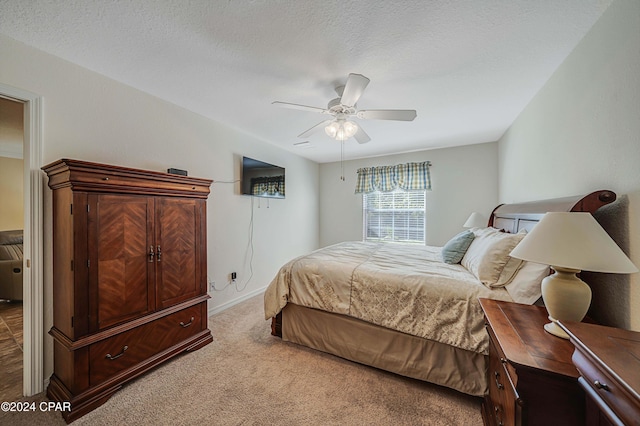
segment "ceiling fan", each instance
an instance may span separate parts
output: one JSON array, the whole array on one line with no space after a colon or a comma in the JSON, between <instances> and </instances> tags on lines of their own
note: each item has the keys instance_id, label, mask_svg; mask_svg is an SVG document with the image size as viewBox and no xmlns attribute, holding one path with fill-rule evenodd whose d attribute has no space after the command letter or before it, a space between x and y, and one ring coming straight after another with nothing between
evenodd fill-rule
<instances>
[{"instance_id":1,"label":"ceiling fan","mask_svg":"<svg viewBox=\"0 0 640 426\"><path fill-rule=\"evenodd\" d=\"M304 139L324 128L327 135L337 140L343 141L351 137L355 138L358 143L362 144L372 140L363 129L351 119L353 118L364 119L412 121L416 118L416 110L358 110L356 103L362 95L370 80L363 75L350 73L344 86L339 86L335 89L339 97L329 101L327 108L322 108L277 101L272 104L287 108L316 112L332 116L332 118L325 120L297 136Z\"/></svg>"}]
</instances>

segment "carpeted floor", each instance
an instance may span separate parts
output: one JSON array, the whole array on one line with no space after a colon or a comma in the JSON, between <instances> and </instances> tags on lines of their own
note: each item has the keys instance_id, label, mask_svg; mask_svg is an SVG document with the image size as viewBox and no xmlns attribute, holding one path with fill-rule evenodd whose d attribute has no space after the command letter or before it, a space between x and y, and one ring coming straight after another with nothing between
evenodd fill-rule
<instances>
[{"instance_id":1,"label":"carpeted floor","mask_svg":"<svg viewBox=\"0 0 640 426\"><path fill-rule=\"evenodd\" d=\"M285 342L270 335L270 323L263 319L262 296L257 296L211 318L209 324L215 341L194 353L183 355L128 384L102 406L76 421L74 425L368 425L481 425L480 400L448 389L398 376ZM24 425L64 425L60 413L29 413L0 413L0 424ZM47 399L41 394L23 401L42 401Z\"/></svg>"}]
</instances>

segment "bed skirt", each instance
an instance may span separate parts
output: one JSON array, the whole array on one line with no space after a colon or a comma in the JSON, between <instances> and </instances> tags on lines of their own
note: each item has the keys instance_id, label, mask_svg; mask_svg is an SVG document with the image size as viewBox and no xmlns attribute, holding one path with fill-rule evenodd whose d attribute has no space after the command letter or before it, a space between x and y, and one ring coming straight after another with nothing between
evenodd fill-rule
<instances>
[{"instance_id":1,"label":"bed skirt","mask_svg":"<svg viewBox=\"0 0 640 426\"><path fill-rule=\"evenodd\" d=\"M487 390L487 381L486 376L487 360L484 355L388 329L346 316L304 307L289 303L282 311L282 339L338 356L353 361L416 379L448 387L470 395L483 396Z\"/></svg>"}]
</instances>

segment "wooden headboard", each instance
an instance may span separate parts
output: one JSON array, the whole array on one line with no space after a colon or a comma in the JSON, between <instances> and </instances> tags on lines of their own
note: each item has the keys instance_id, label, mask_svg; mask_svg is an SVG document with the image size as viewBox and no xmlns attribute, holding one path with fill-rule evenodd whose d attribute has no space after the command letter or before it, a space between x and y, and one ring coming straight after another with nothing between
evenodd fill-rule
<instances>
[{"instance_id":1,"label":"wooden headboard","mask_svg":"<svg viewBox=\"0 0 640 426\"><path fill-rule=\"evenodd\" d=\"M546 212L588 212L593 213L601 207L616 200L616 194L608 190L599 190L584 196L577 196L531 202L512 204L503 204L496 207L491 214L488 225L512 233L516 233L524 229L528 231L532 229L541 219Z\"/></svg>"}]
</instances>

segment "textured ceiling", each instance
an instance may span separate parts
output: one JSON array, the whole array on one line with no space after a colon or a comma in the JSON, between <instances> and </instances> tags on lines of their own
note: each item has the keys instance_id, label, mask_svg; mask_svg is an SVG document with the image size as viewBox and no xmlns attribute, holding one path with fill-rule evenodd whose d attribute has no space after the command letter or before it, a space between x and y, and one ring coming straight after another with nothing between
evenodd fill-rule
<instances>
[{"instance_id":1,"label":"textured ceiling","mask_svg":"<svg viewBox=\"0 0 640 426\"><path fill-rule=\"evenodd\" d=\"M414 122L358 120L373 140L360 146L351 138L344 149L347 159L432 148L487 142L497 140L606 9L612 0L398 0L394 1L316 0L200 0L184 1L133 0L0 0L0 33L154 95L321 163L340 159L340 145L321 132L309 138L309 148L294 147L298 135L327 117L316 113L279 108L270 104L273 100L323 107L336 96L334 87L345 82L348 73L361 73L372 80L357 104L360 109L416 109L418 115Z\"/></svg>"}]
</instances>

